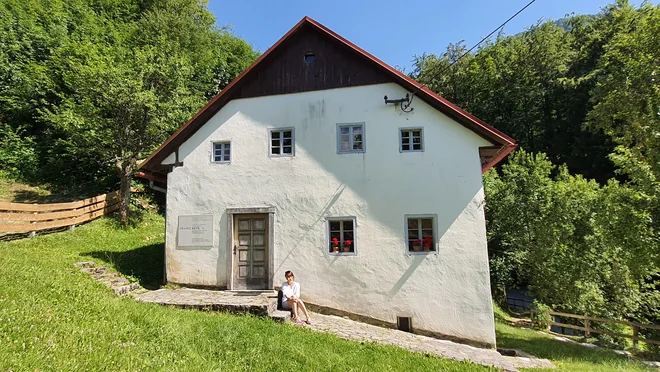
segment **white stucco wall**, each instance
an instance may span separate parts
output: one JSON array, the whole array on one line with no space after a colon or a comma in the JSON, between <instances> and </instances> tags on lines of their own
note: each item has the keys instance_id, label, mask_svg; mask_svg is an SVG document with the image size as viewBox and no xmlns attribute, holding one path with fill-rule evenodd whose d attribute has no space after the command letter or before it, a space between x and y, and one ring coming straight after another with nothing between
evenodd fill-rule
<instances>
[{"instance_id":1,"label":"white stucco wall","mask_svg":"<svg viewBox=\"0 0 660 372\"><path fill-rule=\"evenodd\" d=\"M418 99L413 101L414 113L407 114L384 102L382 97L399 98L408 93L395 83L235 100L231 101L179 149L179 156L184 165L176 168L168 175L166 254L168 282L224 287L228 285L228 225L226 208L275 207L273 283L281 284L285 270L293 270L302 287L302 297L310 302L395 323L398 316L411 316L414 327L495 345L495 337L489 277L483 205L484 201L478 147L489 143ZM410 255L406 251L404 214L434 214L438 216L437 253ZM176 236L178 215L213 214L215 218L215 245L211 248L176 247ZM357 221L357 254L353 256L332 256L327 253L326 217L355 216ZM365 122L365 150L363 154L337 154L336 123ZM295 127L295 157L268 157L268 128ZM424 127L425 152L399 153L399 127ZM231 141L232 155L231 164L211 163L212 141Z\"/></svg>"}]
</instances>

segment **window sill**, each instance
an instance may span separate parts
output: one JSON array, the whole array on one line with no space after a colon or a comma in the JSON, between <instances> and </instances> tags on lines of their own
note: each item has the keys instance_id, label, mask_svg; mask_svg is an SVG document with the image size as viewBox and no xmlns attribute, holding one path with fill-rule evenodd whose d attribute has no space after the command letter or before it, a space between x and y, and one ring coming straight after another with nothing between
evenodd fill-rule
<instances>
[{"instance_id":1,"label":"window sill","mask_svg":"<svg viewBox=\"0 0 660 372\"><path fill-rule=\"evenodd\" d=\"M365 151L341 151L339 152L336 153L340 155L347 154L362 154L367 152Z\"/></svg>"},{"instance_id":2,"label":"window sill","mask_svg":"<svg viewBox=\"0 0 660 372\"><path fill-rule=\"evenodd\" d=\"M433 254L437 255L438 254L437 251L407 251L406 254L409 255L413 256L418 255L426 255Z\"/></svg>"},{"instance_id":3,"label":"window sill","mask_svg":"<svg viewBox=\"0 0 660 372\"><path fill-rule=\"evenodd\" d=\"M336 252L338 253L331 252L327 252L328 256L357 256L357 253L355 252Z\"/></svg>"}]
</instances>

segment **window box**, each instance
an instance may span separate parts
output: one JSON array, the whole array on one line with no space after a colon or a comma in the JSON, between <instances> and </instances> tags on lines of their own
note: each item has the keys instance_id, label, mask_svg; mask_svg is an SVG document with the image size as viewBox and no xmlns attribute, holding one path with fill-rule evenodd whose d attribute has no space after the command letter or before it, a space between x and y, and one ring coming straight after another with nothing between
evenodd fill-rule
<instances>
[{"instance_id":1,"label":"window box","mask_svg":"<svg viewBox=\"0 0 660 372\"><path fill-rule=\"evenodd\" d=\"M328 243L328 254L356 255L356 237L356 221L355 217L332 217L326 219Z\"/></svg>"},{"instance_id":2,"label":"window box","mask_svg":"<svg viewBox=\"0 0 660 372\"><path fill-rule=\"evenodd\" d=\"M408 253L428 253L437 251L437 237L436 233L437 229L437 215L405 215L406 244Z\"/></svg>"}]
</instances>

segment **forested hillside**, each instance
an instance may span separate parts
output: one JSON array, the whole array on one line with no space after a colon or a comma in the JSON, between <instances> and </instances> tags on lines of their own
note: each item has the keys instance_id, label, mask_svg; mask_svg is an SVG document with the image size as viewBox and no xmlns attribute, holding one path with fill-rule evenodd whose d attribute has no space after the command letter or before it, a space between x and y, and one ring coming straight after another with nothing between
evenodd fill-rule
<instances>
[{"instance_id":1,"label":"forested hillside","mask_svg":"<svg viewBox=\"0 0 660 372\"><path fill-rule=\"evenodd\" d=\"M215 19L202 2L193 0L137 1L133 0L5 0L0 3L0 168L5 175L30 182L49 183L63 193L95 194L120 187L126 201L130 190L130 181L138 160L148 154L252 62L257 56L249 44L215 25Z\"/></svg>"},{"instance_id":2,"label":"forested hillside","mask_svg":"<svg viewBox=\"0 0 660 372\"><path fill-rule=\"evenodd\" d=\"M559 310L618 318L633 318L646 322L660 322L660 297L656 288L658 277L658 243L660 182L660 7L646 4L636 8L621 0L590 16L575 15L558 22L550 20L532 26L525 32L512 36L500 36L460 59L466 49L462 43L450 45L442 55L424 55L416 57L414 77L435 91L516 139L521 147L503 166L485 175L486 205L493 286L498 300L502 300L504 287L529 286L538 300Z\"/></svg>"}]
</instances>

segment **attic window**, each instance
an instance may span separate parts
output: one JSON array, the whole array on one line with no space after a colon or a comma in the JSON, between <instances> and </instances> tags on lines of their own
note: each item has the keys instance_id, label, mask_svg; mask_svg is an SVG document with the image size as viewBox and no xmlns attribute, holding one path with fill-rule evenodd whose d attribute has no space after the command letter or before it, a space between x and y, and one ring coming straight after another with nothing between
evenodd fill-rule
<instances>
[{"instance_id":1,"label":"attic window","mask_svg":"<svg viewBox=\"0 0 660 372\"><path fill-rule=\"evenodd\" d=\"M312 52L306 52L304 56L304 62L307 64L309 64L315 61L315 54Z\"/></svg>"}]
</instances>

